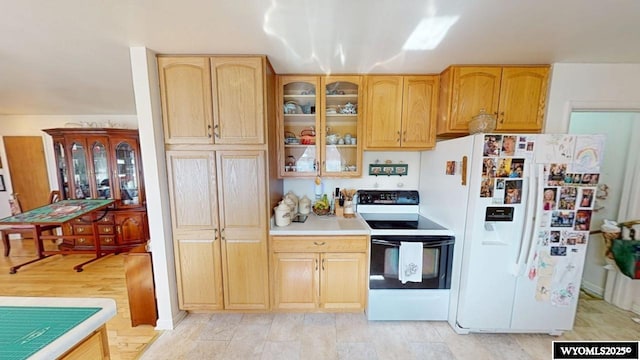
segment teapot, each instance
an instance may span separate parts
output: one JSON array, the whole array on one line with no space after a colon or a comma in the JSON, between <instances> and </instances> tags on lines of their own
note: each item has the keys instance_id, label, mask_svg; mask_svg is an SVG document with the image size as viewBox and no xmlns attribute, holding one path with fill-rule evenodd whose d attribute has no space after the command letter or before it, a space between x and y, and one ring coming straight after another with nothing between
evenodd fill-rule
<instances>
[{"instance_id":1,"label":"teapot","mask_svg":"<svg viewBox=\"0 0 640 360\"><path fill-rule=\"evenodd\" d=\"M341 109L341 113L344 114L356 114L356 105L353 104L349 102L347 102Z\"/></svg>"}]
</instances>

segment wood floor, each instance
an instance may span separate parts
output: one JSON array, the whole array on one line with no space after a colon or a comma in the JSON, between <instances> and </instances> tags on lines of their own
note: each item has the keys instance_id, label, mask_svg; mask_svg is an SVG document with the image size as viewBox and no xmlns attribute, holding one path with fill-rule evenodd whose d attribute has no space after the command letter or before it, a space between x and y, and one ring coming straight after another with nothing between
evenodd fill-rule
<instances>
[{"instance_id":1,"label":"wood floor","mask_svg":"<svg viewBox=\"0 0 640 360\"><path fill-rule=\"evenodd\" d=\"M72 270L73 266L92 258L92 255L57 255L19 269L16 274L9 274L10 267L35 258L35 252L32 240L11 240L11 253L9 257L0 256L0 296L42 296L65 297L100 297L113 298L117 305L117 315L107 323L111 360L125 360L138 358L140 354L160 333L154 330L154 326L147 325L131 326L128 301L124 273L124 257L110 255L84 267L83 273ZM55 246L47 241L45 245L47 249L55 250Z\"/></svg>"},{"instance_id":2,"label":"wood floor","mask_svg":"<svg viewBox=\"0 0 640 360\"><path fill-rule=\"evenodd\" d=\"M456 335L446 322L368 322L363 314L191 314L172 331L158 332L146 324L132 328L130 323L122 256L110 256L86 267L82 273L74 272L71 267L91 257L87 255L56 256L20 269L17 274L8 275L8 268L31 258L34 254L32 241L12 241L12 254L7 258L0 256L0 295L16 296L107 297L116 299L118 315L107 324L112 359L247 359L381 359L550 359L552 340L628 340L637 341L640 337L640 325L632 320L640 315L621 310L599 299L585 295L581 296L574 330L567 332L559 338L541 334L484 334Z\"/></svg>"}]
</instances>

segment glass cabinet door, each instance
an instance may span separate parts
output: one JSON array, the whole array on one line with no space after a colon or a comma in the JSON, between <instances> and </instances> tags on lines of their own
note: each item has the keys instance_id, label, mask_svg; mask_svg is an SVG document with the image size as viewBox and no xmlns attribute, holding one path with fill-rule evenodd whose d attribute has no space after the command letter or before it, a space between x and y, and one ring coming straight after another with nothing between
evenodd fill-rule
<instances>
[{"instance_id":1,"label":"glass cabinet door","mask_svg":"<svg viewBox=\"0 0 640 360\"><path fill-rule=\"evenodd\" d=\"M89 140L91 147L91 152L93 159L93 176L94 186L96 190L96 198L101 199L106 199L113 198L113 194L111 190L111 186L109 178L108 152L106 143L107 143L106 139L99 139L95 140Z\"/></svg>"},{"instance_id":2,"label":"glass cabinet door","mask_svg":"<svg viewBox=\"0 0 640 360\"><path fill-rule=\"evenodd\" d=\"M138 149L136 144L129 140L117 141L115 147L116 171L117 183L116 190L123 205L140 205L139 191L140 181L138 172L137 155Z\"/></svg>"},{"instance_id":3,"label":"glass cabinet door","mask_svg":"<svg viewBox=\"0 0 640 360\"><path fill-rule=\"evenodd\" d=\"M279 81L279 88L281 99L278 110L280 119L278 152L279 156L279 173L281 177L312 177L318 173L318 144L319 104L318 100L319 76L280 76Z\"/></svg>"},{"instance_id":4,"label":"glass cabinet door","mask_svg":"<svg viewBox=\"0 0 640 360\"><path fill-rule=\"evenodd\" d=\"M325 107L322 112L322 128L324 135L321 139L322 174L328 176L351 177L359 177L362 172L362 124L359 105L361 104L362 91L361 76L333 76L322 78L322 87L325 98Z\"/></svg>"},{"instance_id":5,"label":"glass cabinet door","mask_svg":"<svg viewBox=\"0 0 640 360\"><path fill-rule=\"evenodd\" d=\"M71 179L71 184L70 189L72 192L70 198L78 199L91 198L90 184L89 180L86 147L84 143L79 141L73 141L70 146L71 170L73 175L73 179Z\"/></svg>"},{"instance_id":6,"label":"glass cabinet door","mask_svg":"<svg viewBox=\"0 0 640 360\"><path fill-rule=\"evenodd\" d=\"M66 199L70 198L69 189L69 183L67 169L67 159L65 151L64 144L59 141L54 141L54 150L57 167L57 174L58 180L60 185L61 199Z\"/></svg>"}]
</instances>

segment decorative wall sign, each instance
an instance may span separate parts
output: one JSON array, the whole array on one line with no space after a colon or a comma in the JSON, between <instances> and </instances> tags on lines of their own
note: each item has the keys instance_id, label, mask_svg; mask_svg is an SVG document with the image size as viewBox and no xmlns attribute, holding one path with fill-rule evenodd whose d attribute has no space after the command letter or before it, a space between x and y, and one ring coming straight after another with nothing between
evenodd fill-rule
<instances>
[{"instance_id":1,"label":"decorative wall sign","mask_svg":"<svg viewBox=\"0 0 640 360\"><path fill-rule=\"evenodd\" d=\"M383 175L391 176L393 175L402 176L408 174L408 164L391 164L386 163L382 164L369 164L369 175L376 175L374 176Z\"/></svg>"}]
</instances>

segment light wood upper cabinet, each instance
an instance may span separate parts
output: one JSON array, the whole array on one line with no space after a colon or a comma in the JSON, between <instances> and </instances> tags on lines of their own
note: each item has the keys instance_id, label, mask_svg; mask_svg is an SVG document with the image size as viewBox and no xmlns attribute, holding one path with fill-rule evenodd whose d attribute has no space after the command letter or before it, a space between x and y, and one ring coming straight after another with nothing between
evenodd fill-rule
<instances>
[{"instance_id":1,"label":"light wood upper cabinet","mask_svg":"<svg viewBox=\"0 0 640 360\"><path fill-rule=\"evenodd\" d=\"M208 57L158 57L158 62L161 98L163 113L165 144L206 144L214 142L212 138L213 133L210 64Z\"/></svg>"},{"instance_id":2,"label":"light wood upper cabinet","mask_svg":"<svg viewBox=\"0 0 640 360\"><path fill-rule=\"evenodd\" d=\"M548 79L549 67L515 67L513 68L503 68L500 90L500 98L496 130L507 132L542 132L548 84Z\"/></svg>"},{"instance_id":3,"label":"light wood upper cabinet","mask_svg":"<svg viewBox=\"0 0 640 360\"><path fill-rule=\"evenodd\" d=\"M160 86L166 144L265 144L265 92L264 83L266 58L258 56L232 57L225 56L205 57L158 56Z\"/></svg>"},{"instance_id":4,"label":"light wood upper cabinet","mask_svg":"<svg viewBox=\"0 0 640 360\"><path fill-rule=\"evenodd\" d=\"M436 120L437 110L436 106L437 102L439 80L437 76L404 76L403 96L402 131L401 147L408 148L430 148L435 146L436 134Z\"/></svg>"},{"instance_id":5,"label":"light wood upper cabinet","mask_svg":"<svg viewBox=\"0 0 640 360\"><path fill-rule=\"evenodd\" d=\"M438 135L449 133L455 133L464 134L468 133L468 122L483 109L490 114L497 113L499 99L501 72L501 67L449 67L441 74L440 93L438 112Z\"/></svg>"},{"instance_id":6,"label":"light wood upper cabinet","mask_svg":"<svg viewBox=\"0 0 640 360\"><path fill-rule=\"evenodd\" d=\"M496 132L540 132L542 129L548 81L549 66L519 66L515 67L487 66L482 67L466 66L454 66L447 68L440 76L440 96L438 114L437 135L442 136L460 136L468 134L468 124L483 108L487 113L496 115L497 120Z\"/></svg>"},{"instance_id":7,"label":"light wood upper cabinet","mask_svg":"<svg viewBox=\"0 0 640 360\"><path fill-rule=\"evenodd\" d=\"M361 76L307 76L286 75L278 77L278 106L277 110L278 122L277 132L279 137L278 144L278 158L279 178L299 177L313 178L317 175L333 177L360 177L362 165L362 118L363 87Z\"/></svg>"},{"instance_id":8,"label":"light wood upper cabinet","mask_svg":"<svg viewBox=\"0 0 640 360\"><path fill-rule=\"evenodd\" d=\"M211 62L211 77L213 100L213 119L214 127L213 132L216 144L263 144L265 140L265 124L264 84L264 63L262 57L212 57Z\"/></svg>"},{"instance_id":9,"label":"light wood upper cabinet","mask_svg":"<svg viewBox=\"0 0 640 360\"><path fill-rule=\"evenodd\" d=\"M423 149L432 148L435 144L436 107L438 95L438 88L439 80L437 76L366 76L366 108L365 119L366 149L389 149L408 148Z\"/></svg>"}]
</instances>

